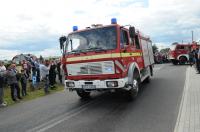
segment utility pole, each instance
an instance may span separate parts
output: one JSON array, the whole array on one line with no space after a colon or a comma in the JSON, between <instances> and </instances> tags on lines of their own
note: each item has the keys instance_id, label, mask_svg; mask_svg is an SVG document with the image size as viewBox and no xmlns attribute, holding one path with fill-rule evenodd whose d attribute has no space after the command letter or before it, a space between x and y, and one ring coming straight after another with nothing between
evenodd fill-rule
<instances>
[{"instance_id":1,"label":"utility pole","mask_svg":"<svg viewBox=\"0 0 200 132\"><path fill-rule=\"evenodd\" d=\"M192 44L193 42L193 30L191 31L192 33Z\"/></svg>"}]
</instances>

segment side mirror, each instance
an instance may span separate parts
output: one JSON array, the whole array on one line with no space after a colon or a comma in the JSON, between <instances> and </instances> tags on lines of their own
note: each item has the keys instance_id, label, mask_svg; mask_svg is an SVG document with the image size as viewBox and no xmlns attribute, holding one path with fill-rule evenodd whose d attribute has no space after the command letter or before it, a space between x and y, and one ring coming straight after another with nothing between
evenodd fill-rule
<instances>
[{"instance_id":1,"label":"side mirror","mask_svg":"<svg viewBox=\"0 0 200 132\"><path fill-rule=\"evenodd\" d=\"M135 36L135 27L131 27L133 26L129 27L129 33L131 38L134 38Z\"/></svg>"},{"instance_id":2,"label":"side mirror","mask_svg":"<svg viewBox=\"0 0 200 132\"><path fill-rule=\"evenodd\" d=\"M66 42L66 38L67 37L63 36L59 38L60 45L60 49L63 49L64 45L65 40Z\"/></svg>"}]
</instances>

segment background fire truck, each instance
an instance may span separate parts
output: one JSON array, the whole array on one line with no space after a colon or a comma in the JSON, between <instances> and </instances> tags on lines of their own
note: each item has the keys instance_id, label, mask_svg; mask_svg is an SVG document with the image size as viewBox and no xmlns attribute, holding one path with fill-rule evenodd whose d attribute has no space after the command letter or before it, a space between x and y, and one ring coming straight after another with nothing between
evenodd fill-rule
<instances>
[{"instance_id":1,"label":"background fire truck","mask_svg":"<svg viewBox=\"0 0 200 132\"><path fill-rule=\"evenodd\" d=\"M174 65L180 64L184 64L188 62L189 60L189 54L188 54L190 51L199 47L196 42L191 43L193 44L183 44L173 43L170 48L169 54L169 58Z\"/></svg>"},{"instance_id":2,"label":"background fire truck","mask_svg":"<svg viewBox=\"0 0 200 132\"><path fill-rule=\"evenodd\" d=\"M60 37L60 47L63 53L62 62L64 71L66 75L65 79L65 87L71 91L76 91L78 95L82 98L89 98L91 91L125 91L128 98L133 100L137 95L139 90L140 84L144 81L149 82L150 78L153 74L153 68L154 60L152 48L152 43L149 37L142 35L140 31L135 31L134 27L130 26L126 28L128 26L121 26L117 24L117 21L114 17L111 21L111 25L104 26L100 24L94 25L93 23L92 27L88 27L83 30L78 30L77 26L73 26L73 32L69 33L67 37L64 36Z\"/></svg>"}]
</instances>

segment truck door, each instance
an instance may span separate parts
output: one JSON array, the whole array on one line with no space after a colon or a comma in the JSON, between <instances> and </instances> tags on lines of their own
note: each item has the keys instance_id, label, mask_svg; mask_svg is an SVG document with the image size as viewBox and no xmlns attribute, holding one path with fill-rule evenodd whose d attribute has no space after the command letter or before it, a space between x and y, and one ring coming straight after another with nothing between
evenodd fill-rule
<instances>
[{"instance_id":1,"label":"truck door","mask_svg":"<svg viewBox=\"0 0 200 132\"><path fill-rule=\"evenodd\" d=\"M134 45L135 49L134 52L139 55L135 56L135 60L139 66L140 68L144 67L144 62L142 56L142 50L141 46L142 48L141 44L141 40L139 34L138 32L135 36L134 41Z\"/></svg>"},{"instance_id":2,"label":"truck door","mask_svg":"<svg viewBox=\"0 0 200 132\"><path fill-rule=\"evenodd\" d=\"M133 63L134 58L134 54L133 53L134 49L134 45L130 43L128 30L127 29L123 29L123 27L120 31L120 42L121 56L125 67L129 67L128 66L132 61Z\"/></svg>"},{"instance_id":3,"label":"truck door","mask_svg":"<svg viewBox=\"0 0 200 132\"><path fill-rule=\"evenodd\" d=\"M138 64L139 68L145 67L144 66L144 64L142 56L142 50L139 36L137 33L132 43L130 40L130 37L128 31L129 30L121 29L120 34L120 40L121 54L122 58L126 65L127 67L130 63L135 62Z\"/></svg>"}]
</instances>

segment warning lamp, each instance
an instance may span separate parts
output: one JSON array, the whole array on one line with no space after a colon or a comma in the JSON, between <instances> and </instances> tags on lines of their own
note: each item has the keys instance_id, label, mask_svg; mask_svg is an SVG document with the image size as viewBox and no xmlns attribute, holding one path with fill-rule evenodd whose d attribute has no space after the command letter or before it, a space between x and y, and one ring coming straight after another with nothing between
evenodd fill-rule
<instances>
[{"instance_id":1,"label":"warning lamp","mask_svg":"<svg viewBox=\"0 0 200 132\"><path fill-rule=\"evenodd\" d=\"M116 18L112 18L111 20L111 24L117 24L117 19Z\"/></svg>"},{"instance_id":2,"label":"warning lamp","mask_svg":"<svg viewBox=\"0 0 200 132\"><path fill-rule=\"evenodd\" d=\"M78 26L73 26L73 31L77 31L78 30Z\"/></svg>"}]
</instances>

